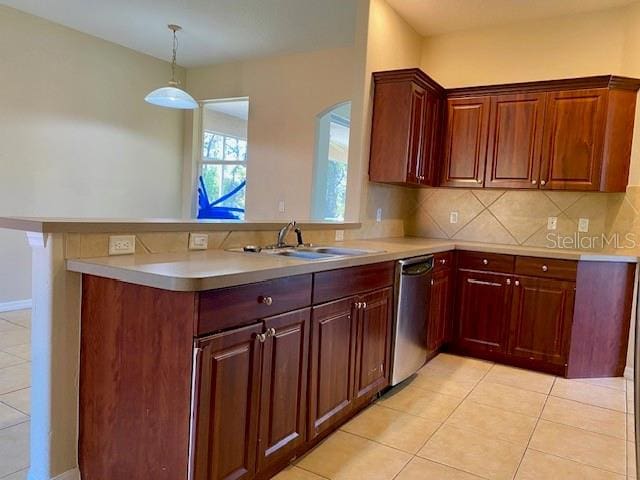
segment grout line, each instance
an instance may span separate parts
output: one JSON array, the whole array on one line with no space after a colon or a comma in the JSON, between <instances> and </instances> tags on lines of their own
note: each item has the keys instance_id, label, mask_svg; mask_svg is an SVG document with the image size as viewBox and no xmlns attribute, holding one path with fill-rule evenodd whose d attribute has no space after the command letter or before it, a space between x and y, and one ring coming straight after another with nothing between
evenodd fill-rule
<instances>
[{"instance_id":1,"label":"grout line","mask_svg":"<svg viewBox=\"0 0 640 480\"><path fill-rule=\"evenodd\" d=\"M582 405L600 408L603 409L614 412L622 413L623 414L627 413L626 410L626 405L625 407L625 411L622 411L611 408L605 407L584 402L584 401L575 400L570 398L558 396L551 393L548 395L550 396L564 400L571 401L578 403ZM625 392L620 392L623 393ZM626 402L626 397L625 400Z\"/></svg>"},{"instance_id":2,"label":"grout line","mask_svg":"<svg viewBox=\"0 0 640 480\"><path fill-rule=\"evenodd\" d=\"M577 460L571 458L565 457L552 453L534 448L529 447L528 450L534 451L540 453L547 455L584 466L585 466L604 472L617 475L625 478L627 477L626 472L627 469L626 464L627 463L625 460L625 473L623 474L612 470L608 470L604 468L581 462ZM625 451L625 459L626 457L626 449Z\"/></svg>"}]
</instances>

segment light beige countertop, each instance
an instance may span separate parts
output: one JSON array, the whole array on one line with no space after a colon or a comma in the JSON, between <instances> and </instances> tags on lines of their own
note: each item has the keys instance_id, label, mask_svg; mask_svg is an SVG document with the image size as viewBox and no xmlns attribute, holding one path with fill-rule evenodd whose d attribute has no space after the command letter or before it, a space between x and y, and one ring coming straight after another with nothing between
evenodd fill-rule
<instances>
[{"instance_id":1,"label":"light beige countertop","mask_svg":"<svg viewBox=\"0 0 640 480\"><path fill-rule=\"evenodd\" d=\"M207 220L170 218L138 218L128 219L110 218L58 218L36 217L0 217L0 228L40 233L118 233L122 232L137 233L141 232L220 231L278 231L287 221L254 222L250 221ZM309 222L299 222L301 228L309 230L342 229L353 229L360 228L361 224L356 222Z\"/></svg>"},{"instance_id":2,"label":"light beige countertop","mask_svg":"<svg viewBox=\"0 0 640 480\"><path fill-rule=\"evenodd\" d=\"M282 277L395 260L456 249L494 253L589 261L604 261L636 263L639 258L632 255L592 253L583 251L502 245L409 237L341 242L335 245L379 251L358 256L342 257L311 261L266 254L235 252L219 250L196 251L184 253L148 254L67 260L67 270L119 280L126 282L175 291L200 291L251 283Z\"/></svg>"}]
</instances>

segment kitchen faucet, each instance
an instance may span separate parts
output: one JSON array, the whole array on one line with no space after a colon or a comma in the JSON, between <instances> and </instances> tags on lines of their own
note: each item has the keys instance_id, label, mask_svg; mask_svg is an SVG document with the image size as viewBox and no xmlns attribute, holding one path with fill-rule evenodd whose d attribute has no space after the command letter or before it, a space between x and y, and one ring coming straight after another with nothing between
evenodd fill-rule
<instances>
[{"instance_id":1,"label":"kitchen faucet","mask_svg":"<svg viewBox=\"0 0 640 480\"><path fill-rule=\"evenodd\" d=\"M279 230L277 238L276 248L282 248L288 246L285 241L286 237L291 230L296 226L296 222L297 221L293 220Z\"/></svg>"}]
</instances>

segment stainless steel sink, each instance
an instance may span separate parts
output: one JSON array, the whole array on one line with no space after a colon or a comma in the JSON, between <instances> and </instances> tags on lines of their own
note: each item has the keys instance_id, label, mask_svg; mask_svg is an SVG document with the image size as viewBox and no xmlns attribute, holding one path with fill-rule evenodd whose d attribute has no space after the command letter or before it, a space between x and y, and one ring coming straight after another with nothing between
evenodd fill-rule
<instances>
[{"instance_id":1,"label":"stainless steel sink","mask_svg":"<svg viewBox=\"0 0 640 480\"><path fill-rule=\"evenodd\" d=\"M296 258L301 260L316 261L342 257L357 256L376 253L382 253L384 251L349 248L343 247L321 246L302 246L298 247L270 248L259 249L255 247L247 247L247 249L239 248L230 249L230 251L239 252L246 252L261 255L272 255Z\"/></svg>"},{"instance_id":2,"label":"stainless steel sink","mask_svg":"<svg viewBox=\"0 0 640 480\"><path fill-rule=\"evenodd\" d=\"M379 251L359 249L340 247L332 247L301 247L300 250L307 251L312 251L317 253L324 254L339 256L356 256L374 253L382 253Z\"/></svg>"}]
</instances>

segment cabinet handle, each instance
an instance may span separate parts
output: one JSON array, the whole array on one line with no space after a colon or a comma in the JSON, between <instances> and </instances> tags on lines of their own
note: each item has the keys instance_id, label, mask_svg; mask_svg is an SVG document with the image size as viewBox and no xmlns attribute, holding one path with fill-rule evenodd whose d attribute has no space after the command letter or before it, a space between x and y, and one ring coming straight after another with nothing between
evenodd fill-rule
<instances>
[{"instance_id":1,"label":"cabinet handle","mask_svg":"<svg viewBox=\"0 0 640 480\"><path fill-rule=\"evenodd\" d=\"M472 279L467 279L467 282L471 284L500 287L502 286L502 284L495 282L491 282L478 280Z\"/></svg>"},{"instance_id":2,"label":"cabinet handle","mask_svg":"<svg viewBox=\"0 0 640 480\"><path fill-rule=\"evenodd\" d=\"M361 302L355 302L354 306L355 308L356 309L360 309L361 307Z\"/></svg>"},{"instance_id":3,"label":"cabinet handle","mask_svg":"<svg viewBox=\"0 0 640 480\"><path fill-rule=\"evenodd\" d=\"M445 263L446 265L446 259L442 258L444 259L440 259L440 264L444 265Z\"/></svg>"},{"instance_id":4,"label":"cabinet handle","mask_svg":"<svg viewBox=\"0 0 640 480\"><path fill-rule=\"evenodd\" d=\"M362 307L364 309L368 308L367 307L367 303L365 302L363 302Z\"/></svg>"},{"instance_id":5,"label":"cabinet handle","mask_svg":"<svg viewBox=\"0 0 640 480\"><path fill-rule=\"evenodd\" d=\"M520 286L520 284L519 280L517 280L515 281L515 285L516 287Z\"/></svg>"},{"instance_id":6,"label":"cabinet handle","mask_svg":"<svg viewBox=\"0 0 640 480\"><path fill-rule=\"evenodd\" d=\"M546 185L546 181L545 180L541 180L541 185Z\"/></svg>"},{"instance_id":7,"label":"cabinet handle","mask_svg":"<svg viewBox=\"0 0 640 480\"><path fill-rule=\"evenodd\" d=\"M545 272L549 271L548 270L548 269L547 265L543 265L542 267L542 271Z\"/></svg>"},{"instance_id":8,"label":"cabinet handle","mask_svg":"<svg viewBox=\"0 0 640 480\"><path fill-rule=\"evenodd\" d=\"M511 285L511 279L506 279L506 283L507 285Z\"/></svg>"},{"instance_id":9,"label":"cabinet handle","mask_svg":"<svg viewBox=\"0 0 640 480\"><path fill-rule=\"evenodd\" d=\"M538 184L537 183L537 180L533 179L531 183L534 185Z\"/></svg>"},{"instance_id":10,"label":"cabinet handle","mask_svg":"<svg viewBox=\"0 0 640 480\"><path fill-rule=\"evenodd\" d=\"M274 328L269 328L266 332L266 337L274 337L276 334L276 329Z\"/></svg>"},{"instance_id":11,"label":"cabinet handle","mask_svg":"<svg viewBox=\"0 0 640 480\"><path fill-rule=\"evenodd\" d=\"M483 265L488 265L489 262L488 259L483 259L482 261Z\"/></svg>"},{"instance_id":12,"label":"cabinet handle","mask_svg":"<svg viewBox=\"0 0 640 480\"><path fill-rule=\"evenodd\" d=\"M259 298L259 303L269 306L271 306L273 302L273 301L272 297L268 296L262 296L260 297Z\"/></svg>"},{"instance_id":13,"label":"cabinet handle","mask_svg":"<svg viewBox=\"0 0 640 480\"><path fill-rule=\"evenodd\" d=\"M256 334L256 336L257 340L261 343L263 343L266 341L267 335L263 333L259 333L261 334Z\"/></svg>"},{"instance_id":14,"label":"cabinet handle","mask_svg":"<svg viewBox=\"0 0 640 480\"><path fill-rule=\"evenodd\" d=\"M201 370L203 349L199 347L195 347L193 353L193 364L191 384L190 415L190 431L189 438L188 463L187 480L195 480L195 465L196 459L195 454L197 415L199 404L198 392L199 388L199 378Z\"/></svg>"}]
</instances>

